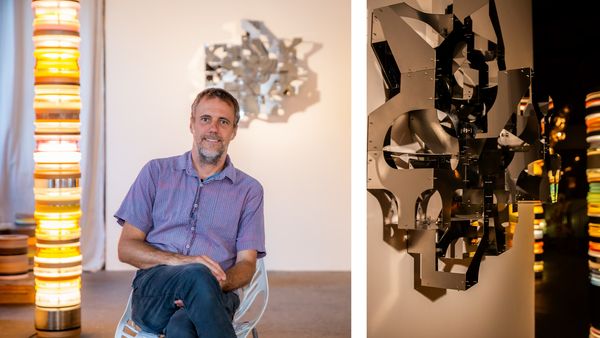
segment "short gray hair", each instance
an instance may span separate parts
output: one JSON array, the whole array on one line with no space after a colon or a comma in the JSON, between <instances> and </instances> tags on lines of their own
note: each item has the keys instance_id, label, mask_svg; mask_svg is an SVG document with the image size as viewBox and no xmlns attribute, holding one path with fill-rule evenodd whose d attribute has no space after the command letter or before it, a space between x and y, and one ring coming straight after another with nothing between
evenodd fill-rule
<instances>
[{"instance_id":1,"label":"short gray hair","mask_svg":"<svg viewBox=\"0 0 600 338\"><path fill-rule=\"evenodd\" d=\"M236 127L240 119L240 111L239 104L237 100L234 96L224 89L220 88L212 87L214 88L208 88L199 93L196 97L194 101L191 106L191 117L194 118L194 112L201 100L205 98L209 99L214 98L220 99L220 100L229 104L234 110L235 118L235 122L234 124Z\"/></svg>"}]
</instances>

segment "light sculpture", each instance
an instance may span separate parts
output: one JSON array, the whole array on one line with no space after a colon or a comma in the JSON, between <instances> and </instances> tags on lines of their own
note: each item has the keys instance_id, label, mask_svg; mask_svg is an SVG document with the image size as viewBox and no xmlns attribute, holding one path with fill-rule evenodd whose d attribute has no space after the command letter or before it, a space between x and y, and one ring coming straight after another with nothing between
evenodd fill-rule
<instances>
[{"instance_id":1,"label":"light sculpture","mask_svg":"<svg viewBox=\"0 0 600 338\"><path fill-rule=\"evenodd\" d=\"M541 201L535 201L534 210L534 239L534 266L533 268L536 278L542 278L544 269L544 264L543 255L544 251L543 247L544 243L544 234L546 226L546 222L544 218L544 209Z\"/></svg>"},{"instance_id":2,"label":"light sculpture","mask_svg":"<svg viewBox=\"0 0 600 338\"><path fill-rule=\"evenodd\" d=\"M546 230L546 222L544 218L544 208L540 200L532 201L533 205L533 211L534 215L533 228L534 241L533 245L534 261L533 270L536 278L542 278L543 276L544 265L543 256L544 234ZM509 238L507 242L509 247L512 247L513 238L516 228L518 222L519 214L516 206L509 205Z\"/></svg>"},{"instance_id":3,"label":"light sculpture","mask_svg":"<svg viewBox=\"0 0 600 338\"><path fill-rule=\"evenodd\" d=\"M586 118L587 136L586 140L589 146L587 153L587 179L589 183L589 190L587 198L588 202L588 215L589 249L588 253L589 259L591 304L595 305L600 303L600 92L591 92L586 97L585 107L586 111ZM591 316L590 337L595 338L600 338L600 313L595 306L591 306L592 311Z\"/></svg>"},{"instance_id":4,"label":"light sculpture","mask_svg":"<svg viewBox=\"0 0 600 338\"><path fill-rule=\"evenodd\" d=\"M35 64L34 108L35 112L34 188L37 247L34 259L34 270L36 294L35 325L39 337L78 337L80 333L80 303L81 273L80 232L79 221L81 216L80 201L81 197L80 178L80 122L79 115L81 106L79 83L80 72L78 63L80 38L79 33L79 13L80 5L78 0L31 0L34 14L33 33Z\"/></svg>"}]
</instances>

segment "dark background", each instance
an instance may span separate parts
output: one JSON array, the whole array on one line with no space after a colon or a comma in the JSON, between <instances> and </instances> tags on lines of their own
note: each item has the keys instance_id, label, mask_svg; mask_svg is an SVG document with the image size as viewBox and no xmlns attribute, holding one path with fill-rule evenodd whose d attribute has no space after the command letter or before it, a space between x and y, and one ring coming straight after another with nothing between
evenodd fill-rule
<instances>
[{"instance_id":1,"label":"dark background","mask_svg":"<svg viewBox=\"0 0 600 338\"><path fill-rule=\"evenodd\" d=\"M558 190L565 197L564 201L546 211L546 219L549 212L554 215L548 223L549 231L545 239L544 251L545 269L543 277L536 281L536 337L587 337L589 333L589 322L599 314L592 313L592 305L599 306L589 282L587 260L586 196L588 189L585 172L585 162L586 156L585 97L588 92L600 90L600 55L596 46L600 41L600 1L592 0L559 1L536 0L532 2L533 24L534 62L533 95L541 99L551 95L557 110L568 109L567 138L555 147L562 158L562 166L565 171Z\"/></svg>"}]
</instances>

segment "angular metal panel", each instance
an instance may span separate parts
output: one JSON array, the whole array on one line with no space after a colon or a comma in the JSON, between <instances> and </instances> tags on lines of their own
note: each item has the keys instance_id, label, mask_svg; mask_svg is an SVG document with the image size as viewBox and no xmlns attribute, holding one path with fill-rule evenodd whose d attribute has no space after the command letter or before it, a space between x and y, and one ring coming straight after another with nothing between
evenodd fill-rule
<instances>
[{"instance_id":1,"label":"angular metal panel","mask_svg":"<svg viewBox=\"0 0 600 338\"><path fill-rule=\"evenodd\" d=\"M483 138L498 137L512 114L516 114L518 109L518 105L521 99L528 93L531 81L531 72L529 68L511 70L499 72L498 81L498 92L494 104L489 111L487 115L487 132L479 133L475 136L478 138Z\"/></svg>"},{"instance_id":2,"label":"angular metal panel","mask_svg":"<svg viewBox=\"0 0 600 338\"><path fill-rule=\"evenodd\" d=\"M433 70L434 66L435 54L427 42L421 38L418 34L415 34L413 29L390 7L384 7L373 10L373 20L379 21L387 41L390 47L399 68L402 73L419 71L428 69Z\"/></svg>"}]
</instances>

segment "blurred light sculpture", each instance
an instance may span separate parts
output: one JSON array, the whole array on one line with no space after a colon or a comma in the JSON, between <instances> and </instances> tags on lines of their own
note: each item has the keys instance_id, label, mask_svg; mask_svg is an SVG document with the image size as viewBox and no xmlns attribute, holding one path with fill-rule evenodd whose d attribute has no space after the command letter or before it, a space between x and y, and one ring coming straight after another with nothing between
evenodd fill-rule
<instances>
[{"instance_id":1,"label":"blurred light sculpture","mask_svg":"<svg viewBox=\"0 0 600 338\"><path fill-rule=\"evenodd\" d=\"M301 87L308 78L308 70L300 66L297 56L296 47L302 42L302 38L295 38L288 43L284 40L277 38L262 21L242 20L241 25L245 32L240 45L224 44L205 45L205 52L206 86L212 86L226 89L234 95L240 103L241 121L242 126L247 125L250 119L270 120L284 114L282 104L285 97L297 95Z\"/></svg>"},{"instance_id":2,"label":"blurred light sculpture","mask_svg":"<svg viewBox=\"0 0 600 338\"><path fill-rule=\"evenodd\" d=\"M544 216L544 209L542 203L539 201L535 201L534 210L534 217L535 215L534 224L534 266L533 268L536 278L540 278L543 276L544 266L543 254L544 252L544 235L546 228L546 222Z\"/></svg>"},{"instance_id":3,"label":"blurred light sculpture","mask_svg":"<svg viewBox=\"0 0 600 338\"><path fill-rule=\"evenodd\" d=\"M79 33L79 13L80 5L78 0L31 0L34 14L33 33L35 64L34 108L35 112L34 188L37 247L34 259L34 271L36 292L35 325L39 337L78 337L80 333L80 299L81 277L80 230L79 221L81 216L80 201L81 197L80 178L80 122L79 115L81 107L79 81L80 75L78 62L80 38Z\"/></svg>"},{"instance_id":4,"label":"blurred light sculpture","mask_svg":"<svg viewBox=\"0 0 600 338\"><path fill-rule=\"evenodd\" d=\"M591 285L590 289L591 301L590 299L591 318L590 337L595 338L600 338L600 312L597 306L600 302L600 92L592 92L586 95L585 107L586 111L587 142L589 146L587 153L587 179L589 183L589 190L587 198L588 202L588 211L589 251L588 250L589 261L590 281Z\"/></svg>"},{"instance_id":5,"label":"blurred light sculpture","mask_svg":"<svg viewBox=\"0 0 600 338\"><path fill-rule=\"evenodd\" d=\"M544 209L542 203L539 201L533 201L533 211L534 215L533 228L534 241L533 245L534 261L533 270L536 278L542 278L543 276L544 265L543 256L544 235L546 230L546 222L544 218ZM509 207L509 227L508 231L509 235L509 239L507 242L507 247L512 247L512 242L519 216L518 209L512 203Z\"/></svg>"}]
</instances>

